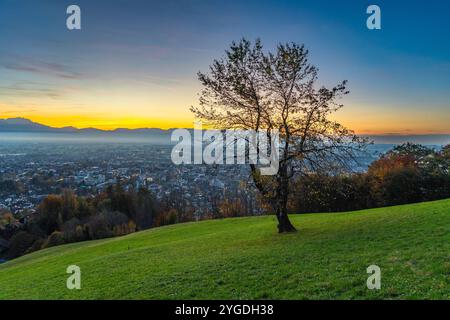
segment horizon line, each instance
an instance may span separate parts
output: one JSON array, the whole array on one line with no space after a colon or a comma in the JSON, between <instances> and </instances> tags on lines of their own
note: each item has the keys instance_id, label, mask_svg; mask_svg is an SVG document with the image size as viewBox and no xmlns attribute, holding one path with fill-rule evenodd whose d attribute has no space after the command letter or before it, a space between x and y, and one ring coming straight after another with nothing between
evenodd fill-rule
<instances>
[{"instance_id":1,"label":"horizon line","mask_svg":"<svg viewBox=\"0 0 450 320\"><path fill-rule=\"evenodd\" d=\"M112 132L123 129L124 130L148 130L155 129L164 131L168 131L176 129L195 129L192 127L182 127L184 126L176 127L178 126L165 128L157 127L121 127L121 126L110 128L104 128L93 126L78 127L74 125L55 126L41 122L38 122L25 117L18 116L16 117L12 117L0 118L0 120L15 120L19 119L29 121L36 124L45 126L54 129L63 129L72 128L78 130L85 130L92 129L101 131L106 132ZM360 132L354 131L356 135L367 136L429 136L446 135L450 135L450 132L413 132L409 133L397 132L377 132L379 133L363 132L365 131Z\"/></svg>"}]
</instances>

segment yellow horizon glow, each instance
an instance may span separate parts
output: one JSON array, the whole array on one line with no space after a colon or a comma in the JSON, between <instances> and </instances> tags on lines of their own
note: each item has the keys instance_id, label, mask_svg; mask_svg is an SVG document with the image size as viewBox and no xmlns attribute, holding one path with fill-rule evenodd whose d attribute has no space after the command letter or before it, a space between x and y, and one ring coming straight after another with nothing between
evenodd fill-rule
<instances>
[{"instance_id":1,"label":"yellow horizon glow","mask_svg":"<svg viewBox=\"0 0 450 320\"><path fill-rule=\"evenodd\" d=\"M56 128L73 127L78 129L93 128L105 130L112 130L120 128L134 129L147 128L158 128L163 129L192 127L192 121L180 119L172 120L174 119L156 119L136 117L124 117L116 118L112 117L107 119L100 119L87 116L70 116L54 117L50 118L46 117L31 115L18 115L6 118L25 118L37 123Z\"/></svg>"},{"instance_id":2,"label":"yellow horizon glow","mask_svg":"<svg viewBox=\"0 0 450 320\"><path fill-rule=\"evenodd\" d=\"M173 118L169 119L165 118L135 117L132 116L124 117L111 116L107 117L98 117L86 115L62 115L56 116L40 115L25 113L17 113L5 115L0 113L0 119L15 118L25 118L37 123L57 128L68 127L73 127L78 129L93 128L104 130L112 130L120 128L134 129L147 128L158 128L162 129L181 128L193 128L194 117L188 118ZM375 120L362 122L359 120L345 119L340 117L339 121L360 135L374 135L393 134L410 135L433 134L450 134L449 130L431 130L425 127L413 131L400 129L397 123L389 123L383 122L380 126Z\"/></svg>"},{"instance_id":3,"label":"yellow horizon glow","mask_svg":"<svg viewBox=\"0 0 450 320\"><path fill-rule=\"evenodd\" d=\"M194 116L189 110L188 105L196 105L195 98L191 95L186 93L179 96L172 97L172 102L169 107L166 100L159 97L149 103L143 96L135 96L131 100L123 96L117 96L112 99L95 99L95 107L84 107L94 104L91 99L86 98L81 101L83 107L78 107L74 104L63 104L59 101L46 101L45 108L42 103L30 100L24 101L19 105L10 105L0 102L0 119L22 117L41 124L58 128L70 126L80 129L85 128L95 128L105 130L113 130L119 128L137 129L142 128L159 128L163 129L178 128L193 128ZM425 114L421 111L405 113L393 108L385 109L374 106L362 106L349 104L340 111L332 115L332 119L353 130L359 135L374 135L393 134L408 135L431 134L450 134L450 113L429 112ZM134 107L123 107L131 104ZM28 109L22 106L29 105Z\"/></svg>"},{"instance_id":4,"label":"yellow horizon glow","mask_svg":"<svg viewBox=\"0 0 450 320\"><path fill-rule=\"evenodd\" d=\"M143 83L119 83L115 81L101 84L85 84L79 87L63 87L55 89L60 94L56 97L39 94L27 94L23 93L0 97L0 118L9 118L22 117L38 123L58 128L70 126L81 129L89 127L106 130L113 130L119 128L135 129L140 128L159 128L163 129L178 128L193 128L194 116L189 110L189 106L198 105L198 98L197 94L201 89L198 84L193 84L186 80L186 84L170 87L164 87ZM420 134L450 134L450 114L445 105L438 108L428 109L412 105L407 107L392 105L360 104L351 100L346 100L342 109L330 117L358 134L378 135L387 134L415 135Z\"/></svg>"}]
</instances>

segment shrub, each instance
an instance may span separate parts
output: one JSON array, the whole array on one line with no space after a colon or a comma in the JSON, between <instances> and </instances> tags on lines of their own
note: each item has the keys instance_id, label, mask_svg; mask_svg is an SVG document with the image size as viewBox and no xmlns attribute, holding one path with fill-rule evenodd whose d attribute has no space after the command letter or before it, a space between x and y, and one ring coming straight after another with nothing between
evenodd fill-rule
<instances>
[{"instance_id":1,"label":"shrub","mask_svg":"<svg viewBox=\"0 0 450 320\"><path fill-rule=\"evenodd\" d=\"M178 216L178 212L176 209L172 208L167 211L160 212L156 218L155 222L155 226L160 226L174 224L177 222Z\"/></svg>"},{"instance_id":2,"label":"shrub","mask_svg":"<svg viewBox=\"0 0 450 320\"><path fill-rule=\"evenodd\" d=\"M77 230L80 225L81 225L80 220L76 218L73 218L66 222L65 222L62 228L64 238L67 243L80 241L85 240L84 237L84 233L80 234L79 230Z\"/></svg>"},{"instance_id":3,"label":"shrub","mask_svg":"<svg viewBox=\"0 0 450 320\"><path fill-rule=\"evenodd\" d=\"M91 217L86 225L87 231L90 239L98 239L105 238L113 236L113 232L109 227L108 222L104 215L103 214L99 214Z\"/></svg>"},{"instance_id":4,"label":"shrub","mask_svg":"<svg viewBox=\"0 0 450 320\"><path fill-rule=\"evenodd\" d=\"M362 209L370 206L373 201L370 195L370 187L367 176L363 174L357 174L345 176L332 176L320 174L312 174L301 178L295 182L294 188L295 188L294 194L293 207L291 211L299 213L312 212L326 212L345 211Z\"/></svg>"},{"instance_id":5,"label":"shrub","mask_svg":"<svg viewBox=\"0 0 450 320\"><path fill-rule=\"evenodd\" d=\"M9 248L7 253L7 257L10 259L15 258L24 254L32 245L36 239L34 236L24 231L19 231L13 235L10 240L9 244Z\"/></svg>"},{"instance_id":6,"label":"shrub","mask_svg":"<svg viewBox=\"0 0 450 320\"><path fill-rule=\"evenodd\" d=\"M25 253L26 254L31 253L37 251L41 249L45 242L45 240L43 239L37 239L32 245Z\"/></svg>"},{"instance_id":7,"label":"shrub","mask_svg":"<svg viewBox=\"0 0 450 320\"><path fill-rule=\"evenodd\" d=\"M42 249L60 245L66 243L63 236L62 232L56 231L54 231L47 239L43 244L42 247Z\"/></svg>"},{"instance_id":8,"label":"shrub","mask_svg":"<svg viewBox=\"0 0 450 320\"><path fill-rule=\"evenodd\" d=\"M380 205L397 205L422 201L421 178L420 174L417 170L410 168L402 168L400 169L392 170L385 175L383 179L382 190Z\"/></svg>"},{"instance_id":9,"label":"shrub","mask_svg":"<svg viewBox=\"0 0 450 320\"><path fill-rule=\"evenodd\" d=\"M109 229L111 230L114 236L119 236L124 235L130 233L128 226L128 217L124 214L120 212L105 212L101 214L104 216ZM132 232L135 230L131 231Z\"/></svg>"}]
</instances>

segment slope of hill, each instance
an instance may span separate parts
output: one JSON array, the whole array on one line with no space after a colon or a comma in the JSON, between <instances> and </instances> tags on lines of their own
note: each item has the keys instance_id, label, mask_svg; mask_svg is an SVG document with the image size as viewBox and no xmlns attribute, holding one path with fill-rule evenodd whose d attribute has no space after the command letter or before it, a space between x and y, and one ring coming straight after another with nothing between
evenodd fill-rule
<instances>
[{"instance_id":1,"label":"slope of hill","mask_svg":"<svg viewBox=\"0 0 450 320\"><path fill-rule=\"evenodd\" d=\"M0 265L0 299L156 299L160 298L215 299L249 299L258 298L303 299L408 298L449 299L450 258L449 254L450 232L450 199L433 202L344 213L296 215L291 218L300 231L294 234L276 234L274 217L268 216L207 221L162 227L117 238L73 244L43 250ZM73 264L81 267L81 290L66 290L66 267ZM366 268L374 263L381 268L381 290L368 290L366 286L367 277Z\"/></svg>"}]
</instances>

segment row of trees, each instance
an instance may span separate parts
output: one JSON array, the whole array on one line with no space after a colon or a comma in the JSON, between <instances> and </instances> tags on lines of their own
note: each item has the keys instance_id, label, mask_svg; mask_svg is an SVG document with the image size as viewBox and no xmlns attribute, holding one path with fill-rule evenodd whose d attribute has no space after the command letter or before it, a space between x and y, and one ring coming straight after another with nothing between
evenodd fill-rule
<instances>
[{"instance_id":1,"label":"row of trees","mask_svg":"<svg viewBox=\"0 0 450 320\"><path fill-rule=\"evenodd\" d=\"M148 190L144 189L126 191L118 184L108 188L103 192L93 197L86 197L78 196L70 189L64 190L61 195L48 195L38 206L35 213L26 215L19 220L14 217L9 211L4 210L0 212L0 255L9 259L15 258L24 254L61 244L119 236L154 227L203 219L221 218L246 215L250 212L249 205L243 195L230 196L223 199L214 199L213 211L204 213L201 217L196 215L194 208L188 204L177 194L171 194L157 201ZM5 248L5 243L9 244Z\"/></svg>"},{"instance_id":2,"label":"row of trees","mask_svg":"<svg viewBox=\"0 0 450 320\"><path fill-rule=\"evenodd\" d=\"M345 211L434 200L450 197L450 144L438 151L417 144L405 144L396 147L372 163L366 173L338 175L331 175L317 173L303 176L294 181L294 188L289 211L298 213L309 212L326 212Z\"/></svg>"},{"instance_id":3,"label":"row of trees","mask_svg":"<svg viewBox=\"0 0 450 320\"><path fill-rule=\"evenodd\" d=\"M9 223L0 226L0 237L9 242L9 247L6 253L6 258L14 258L23 254L45 248L66 243L117 236L148 228L153 225L153 220L156 215L155 202L149 191L142 189L135 191L125 191L119 184L108 188L105 192L91 198L78 197L72 190L64 190L61 195L48 195L37 208L36 213L25 218L22 224L12 221L9 214L3 213L2 219L9 218Z\"/></svg>"}]
</instances>

